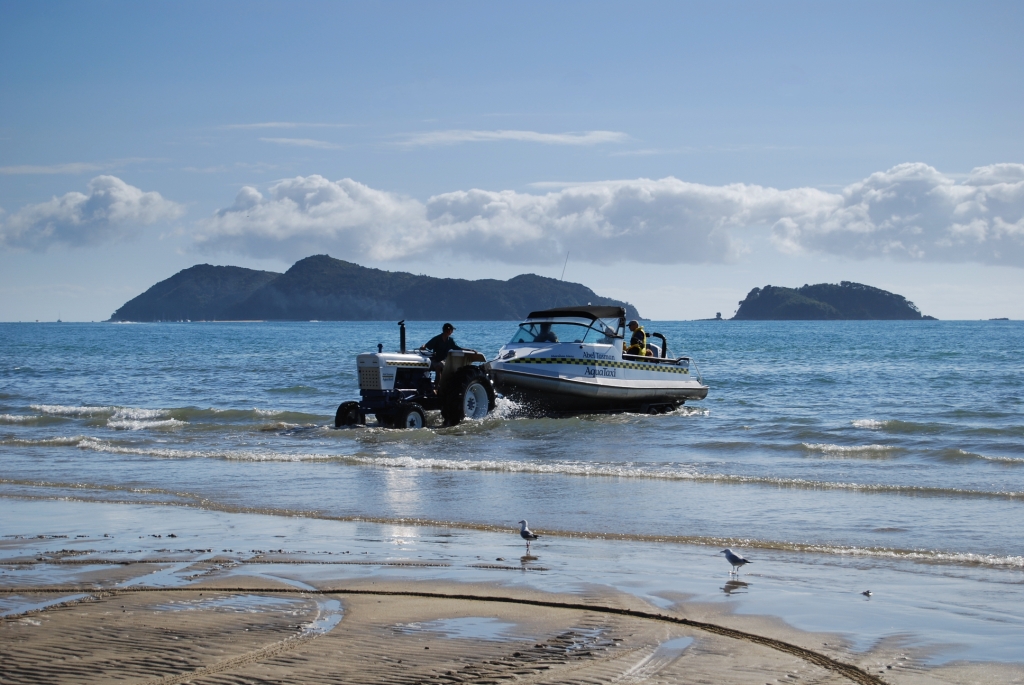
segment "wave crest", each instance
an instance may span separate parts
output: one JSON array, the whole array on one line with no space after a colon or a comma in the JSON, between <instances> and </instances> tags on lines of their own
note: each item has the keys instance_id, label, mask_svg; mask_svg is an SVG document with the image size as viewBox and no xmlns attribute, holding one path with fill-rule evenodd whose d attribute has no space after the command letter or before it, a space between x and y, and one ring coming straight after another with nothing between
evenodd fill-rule
<instances>
[{"instance_id":1,"label":"wave crest","mask_svg":"<svg viewBox=\"0 0 1024 685\"><path fill-rule=\"evenodd\" d=\"M875 444L865 445L840 445L828 443L801 443L802 447L809 451L818 452L831 456L890 456L891 453L899 449L890 445Z\"/></svg>"},{"instance_id":2,"label":"wave crest","mask_svg":"<svg viewBox=\"0 0 1024 685\"><path fill-rule=\"evenodd\" d=\"M43 414L68 417L86 417L112 415L117 407L101 406L77 406L55 405L48 405L32 404L29 408Z\"/></svg>"}]
</instances>

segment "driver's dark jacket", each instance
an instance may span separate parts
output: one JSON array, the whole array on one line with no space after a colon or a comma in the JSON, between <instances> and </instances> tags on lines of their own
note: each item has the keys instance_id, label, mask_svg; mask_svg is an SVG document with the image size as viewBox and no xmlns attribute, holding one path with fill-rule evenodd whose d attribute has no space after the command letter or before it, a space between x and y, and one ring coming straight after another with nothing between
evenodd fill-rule
<instances>
[{"instance_id":1,"label":"driver's dark jacket","mask_svg":"<svg viewBox=\"0 0 1024 685\"><path fill-rule=\"evenodd\" d=\"M435 362L444 361L451 350L458 350L463 349L455 343L453 338L449 336L445 341L443 334L438 334L429 340L424 346L431 351L431 359Z\"/></svg>"}]
</instances>

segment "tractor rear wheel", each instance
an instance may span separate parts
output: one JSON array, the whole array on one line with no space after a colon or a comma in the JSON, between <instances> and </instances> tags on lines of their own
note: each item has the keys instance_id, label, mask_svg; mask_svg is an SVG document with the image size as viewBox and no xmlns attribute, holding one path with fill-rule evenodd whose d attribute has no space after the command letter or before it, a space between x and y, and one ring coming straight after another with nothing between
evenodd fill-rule
<instances>
[{"instance_id":1,"label":"tractor rear wheel","mask_svg":"<svg viewBox=\"0 0 1024 685\"><path fill-rule=\"evenodd\" d=\"M365 416L358 402L352 401L347 401L339 405L335 418L335 428L357 425L365 423Z\"/></svg>"},{"instance_id":2,"label":"tractor rear wheel","mask_svg":"<svg viewBox=\"0 0 1024 685\"><path fill-rule=\"evenodd\" d=\"M442 414L447 425L456 425L465 419L482 419L495 408L496 399L493 387L480 367L468 366L459 370L449 387L443 400Z\"/></svg>"}]
</instances>

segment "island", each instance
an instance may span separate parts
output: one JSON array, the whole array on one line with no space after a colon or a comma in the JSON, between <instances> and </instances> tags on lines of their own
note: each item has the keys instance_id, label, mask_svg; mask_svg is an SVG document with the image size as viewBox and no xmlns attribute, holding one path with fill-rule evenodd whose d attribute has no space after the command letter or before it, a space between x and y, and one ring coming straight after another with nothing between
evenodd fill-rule
<instances>
[{"instance_id":1,"label":"island","mask_svg":"<svg viewBox=\"0 0 1024 685\"><path fill-rule=\"evenodd\" d=\"M277 320L281 321L338 320L357 321L380 320L521 320L531 311L578 304L623 306L629 318L641 318L632 304L600 296L584 285L526 273L507 280L488 279L474 280L440 278L370 268L324 255L315 255L298 261L283 274L231 266L197 265L181 271L125 303L108 320L114 322Z\"/></svg>"},{"instance_id":2,"label":"island","mask_svg":"<svg viewBox=\"0 0 1024 685\"><path fill-rule=\"evenodd\" d=\"M824 283L793 288L770 286L752 289L740 305L732 320L936 320L931 316L924 316L917 307L903 296L864 284L842 281L839 285Z\"/></svg>"}]
</instances>

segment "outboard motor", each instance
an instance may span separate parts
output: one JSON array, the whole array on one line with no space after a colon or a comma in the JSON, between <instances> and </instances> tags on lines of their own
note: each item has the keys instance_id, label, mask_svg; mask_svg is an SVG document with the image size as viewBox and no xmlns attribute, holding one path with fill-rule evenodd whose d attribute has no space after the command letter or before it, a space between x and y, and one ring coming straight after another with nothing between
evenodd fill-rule
<instances>
[{"instance_id":1,"label":"outboard motor","mask_svg":"<svg viewBox=\"0 0 1024 685\"><path fill-rule=\"evenodd\" d=\"M403 320L397 323L400 328L400 352L404 354L407 351L406 346L406 332L405 321Z\"/></svg>"}]
</instances>

